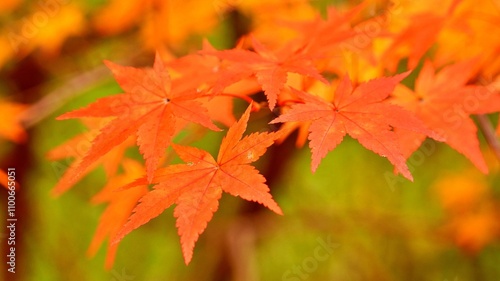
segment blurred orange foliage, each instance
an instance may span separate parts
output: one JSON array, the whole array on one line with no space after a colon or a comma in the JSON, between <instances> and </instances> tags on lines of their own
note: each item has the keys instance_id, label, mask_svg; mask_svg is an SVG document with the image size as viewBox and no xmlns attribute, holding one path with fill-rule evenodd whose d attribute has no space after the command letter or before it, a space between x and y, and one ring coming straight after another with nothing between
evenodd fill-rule
<instances>
[{"instance_id":1,"label":"blurred orange foliage","mask_svg":"<svg viewBox=\"0 0 500 281\"><path fill-rule=\"evenodd\" d=\"M452 241L466 252L470 254L476 254L487 245L500 238L500 217L499 212L500 206L499 202L492 197L489 186L481 175L474 171L468 171L461 174L455 174L441 178L434 186L439 200L447 215L444 227L445 234L450 237Z\"/></svg>"}]
</instances>

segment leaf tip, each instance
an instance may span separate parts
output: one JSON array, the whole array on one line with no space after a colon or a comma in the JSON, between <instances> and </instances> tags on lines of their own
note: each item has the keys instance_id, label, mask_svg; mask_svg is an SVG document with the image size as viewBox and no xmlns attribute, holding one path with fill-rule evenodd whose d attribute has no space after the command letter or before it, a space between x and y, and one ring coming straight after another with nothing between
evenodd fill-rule
<instances>
[{"instance_id":1,"label":"leaf tip","mask_svg":"<svg viewBox=\"0 0 500 281\"><path fill-rule=\"evenodd\" d=\"M54 199L55 199L59 198L62 194L62 192L58 190L54 189L53 188L50 192L50 196Z\"/></svg>"},{"instance_id":2,"label":"leaf tip","mask_svg":"<svg viewBox=\"0 0 500 281\"><path fill-rule=\"evenodd\" d=\"M119 231L110 241L110 246L114 246L119 244L128 233L128 231L124 231L126 226L125 224Z\"/></svg>"},{"instance_id":3,"label":"leaf tip","mask_svg":"<svg viewBox=\"0 0 500 281\"><path fill-rule=\"evenodd\" d=\"M64 120L70 119L74 117L71 117L71 111L70 111L56 117L55 119L59 121Z\"/></svg>"},{"instance_id":4,"label":"leaf tip","mask_svg":"<svg viewBox=\"0 0 500 281\"><path fill-rule=\"evenodd\" d=\"M183 253L184 261L186 266L188 266L190 263L192 259L192 250L190 254L188 253Z\"/></svg>"},{"instance_id":5,"label":"leaf tip","mask_svg":"<svg viewBox=\"0 0 500 281\"><path fill-rule=\"evenodd\" d=\"M396 75L394 77L398 80L396 81L400 82L409 76L413 71L414 70L408 70L404 72Z\"/></svg>"},{"instance_id":6,"label":"leaf tip","mask_svg":"<svg viewBox=\"0 0 500 281\"><path fill-rule=\"evenodd\" d=\"M107 66L106 67L112 71L113 71L113 69L117 67L118 65L119 67L119 65L111 61L107 60L103 60L103 64Z\"/></svg>"},{"instance_id":7,"label":"leaf tip","mask_svg":"<svg viewBox=\"0 0 500 281\"><path fill-rule=\"evenodd\" d=\"M311 170L313 174L315 173L319 165L320 164L315 162L317 161L312 160L311 165Z\"/></svg>"}]
</instances>

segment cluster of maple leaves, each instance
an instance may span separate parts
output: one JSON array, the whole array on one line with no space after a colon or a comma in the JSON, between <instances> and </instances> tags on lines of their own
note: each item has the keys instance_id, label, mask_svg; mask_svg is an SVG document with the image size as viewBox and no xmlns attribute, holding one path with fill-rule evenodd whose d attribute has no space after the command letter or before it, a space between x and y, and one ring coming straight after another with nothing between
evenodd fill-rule
<instances>
[{"instance_id":1,"label":"cluster of maple leaves","mask_svg":"<svg viewBox=\"0 0 500 281\"><path fill-rule=\"evenodd\" d=\"M342 12L330 7L325 19L319 16L311 20L282 23L294 36L271 39L257 34L241 38L237 46L228 50L217 50L205 41L202 50L177 58L168 58L157 53L152 68L137 68L105 62L124 93L99 99L86 107L58 116L59 120L79 118L90 128L90 132L76 137L48 153L48 158L56 160L71 156L76 158L53 190L56 195L65 192L98 165L104 165L109 182L94 198L95 203L109 203L102 217L88 253L94 254L105 240L109 238L106 266L111 267L118 244L124 236L176 204L174 214L186 264L191 261L195 244L216 210L223 191L246 200L258 202L278 214L283 213L271 195L265 179L251 164L259 159L269 147L290 137L292 131L299 130L297 145L302 145L308 140L312 155L311 168L314 173L326 155L337 147L347 134L364 147L388 159L395 167L395 171L412 180L406 161L428 137L444 142L467 158L482 172L489 171L480 149L476 126L470 115L500 112L500 97L498 84L500 39L495 38L470 45L488 43L485 52L449 52L452 47L441 41L442 34L459 42L465 36L481 37L483 23L477 25L478 9L488 9L480 5L474 7L471 1L452 1L445 11L402 11L401 15L407 21L399 26L390 26L391 9L377 16L366 17L366 2ZM220 127L228 127L216 159L206 151L173 140L183 131L190 130L195 125L215 131L222 131ZM277 131L244 134L252 111L260 110L279 113L270 123L281 125ZM65 148L87 140L90 135L91 145L85 152L68 154ZM233 114L233 99L248 100L248 107L237 120ZM124 156L125 150L136 145L144 159L145 165ZM170 164L166 152L171 147L185 164ZM487 14L492 28L499 28L500 18L497 14ZM365 27L377 24L379 32L367 34ZM264 93L267 103L254 102L253 98ZM410 75L416 78L413 86L407 82ZM124 173L117 173L121 165Z\"/></svg>"}]
</instances>

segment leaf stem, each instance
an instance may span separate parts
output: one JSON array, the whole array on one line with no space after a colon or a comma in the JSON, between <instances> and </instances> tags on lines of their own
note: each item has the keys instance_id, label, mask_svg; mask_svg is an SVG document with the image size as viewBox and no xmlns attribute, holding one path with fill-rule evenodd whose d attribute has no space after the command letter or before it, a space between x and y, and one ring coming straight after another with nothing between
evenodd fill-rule
<instances>
[{"instance_id":1,"label":"leaf stem","mask_svg":"<svg viewBox=\"0 0 500 281\"><path fill-rule=\"evenodd\" d=\"M238 98L242 99L250 104L255 103L253 99L248 96L244 95L241 95L229 93L221 93L217 95L220 95L230 97Z\"/></svg>"},{"instance_id":2,"label":"leaf stem","mask_svg":"<svg viewBox=\"0 0 500 281\"><path fill-rule=\"evenodd\" d=\"M288 100L284 100L278 101L278 106L283 107L281 106L286 106L288 104L304 104L304 101L295 99L286 99Z\"/></svg>"},{"instance_id":3,"label":"leaf stem","mask_svg":"<svg viewBox=\"0 0 500 281\"><path fill-rule=\"evenodd\" d=\"M261 108L260 104L256 102L250 97L246 95L241 95L230 93L222 92L222 93L206 95L208 97L214 97L221 96L237 98L241 99L252 105L252 109L251 110L252 112L256 112L260 110Z\"/></svg>"}]
</instances>

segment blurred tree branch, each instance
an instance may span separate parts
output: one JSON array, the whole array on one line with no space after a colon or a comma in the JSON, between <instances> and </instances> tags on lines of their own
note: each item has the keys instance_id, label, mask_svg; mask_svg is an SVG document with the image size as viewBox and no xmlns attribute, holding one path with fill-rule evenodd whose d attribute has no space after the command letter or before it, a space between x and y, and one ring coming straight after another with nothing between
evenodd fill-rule
<instances>
[{"instance_id":1,"label":"blurred tree branch","mask_svg":"<svg viewBox=\"0 0 500 281\"><path fill-rule=\"evenodd\" d=\"M489 146L499 161L500 161L500 142L496 135L495 130L492 124L486 115L476 115L477 120L480 128Z\"/></svg>"},{"instance_id":2,"label":"blurred tree branch","mask_svg":"<svg viewBox=\"0 0 500 281\"><path fill-rule=\"evenodd\" d=\"M105 77L109 76L109 70L103 65L76 76L70 79L62 85L54 90L32 105L25 113L22 119L23 124L26 128L30 128L48 116L66 103L66 101L84 92L85 91L81 89L85 89L94 85Z\"/></svg>"}]
</instances>

